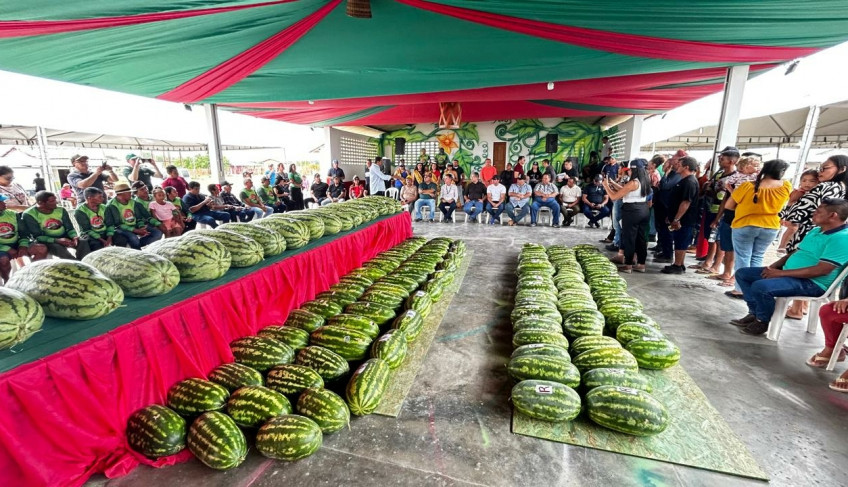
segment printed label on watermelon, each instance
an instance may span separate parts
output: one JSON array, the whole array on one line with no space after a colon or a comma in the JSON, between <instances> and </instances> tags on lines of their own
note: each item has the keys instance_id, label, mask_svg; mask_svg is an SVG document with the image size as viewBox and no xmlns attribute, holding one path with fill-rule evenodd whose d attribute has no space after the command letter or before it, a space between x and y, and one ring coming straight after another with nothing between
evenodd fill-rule
<instances>
[{"instance_id":1,"label":"printed label on watermelon","mask_svg":"<svg viewBox=\"0 0 848 487\"><path fill-rule=\"evenodd\" d=\"M620 369L605 369L605 372L616 375L624 375L626 372L624 370Z\"/></svg>"},{"instance_id":2,"label":"printed label on watermelon","mask_svg":"<svg viewBox=\"0 0 848 487\"><path fill-rule=\"evenodd\" d=\"M659 342L664 341L666 340L660 337L655 337L647 336L642 338L643 341L655 342Z\"/></svg>"},{"instance_id":3,"label":"printed label on watermelon","mask_svg":"<svg viewBox=\"0 0 848 487\"><path fill-rule=\"evenodd\" d=\"M423 291L417 291L415 295L415 296L419 297L423 297L426 293Z\"/></svg>"},{"instance_id":4,"label":"printed label on watermelon","mask_svg":"<svg viewBox=\"0 0 848 487\"><path fill-rule=\"evenodd\" d=\"M406 314L408 318L409 317L412 317L417 313L413 310L408 310Z\"/></svg>"},{"instance_id":5,"label":"printed label on watermelon","mask_svg":"<svg viewBox=\"0 0 848 487\"><path fill-rule=\"evenodd\" d=\"M350 336L346 336L348 335L344 336L344 341L345 343L349 343L350 341Z\"/></svg>"},{"instance_id":6,"label":"printed label on watermelon","mask_svg":"<svg viewBox=\"0 0 848 487\"><path fill-rule=\"evenodd\" d=\"M526 348L530 348L530 349L543 347L545 344L538 343L536 344L531 344Z\"/></svg>"},{"instance_id":7,"label":"printed label on watermelon","mask_svg":"<svg viewBox=\"0 0 848 487\"><path fill-rule=\"evenodd\" d=\"M548 385L536 385L535 388L537 394L539 394L548 395L553 394L553 387Z\"/></svg>"},{"instance_id":8,"label":"printed label on watermelon","mask_svg":"<svg viewBox=\"0 0 848 487\"><path fill-rule=\"evenodd\" d=\"M620 392L636 396L639 395L639 391L635 389L626 387L618 386L615 388Z\"/></svg>"}]
</instances>

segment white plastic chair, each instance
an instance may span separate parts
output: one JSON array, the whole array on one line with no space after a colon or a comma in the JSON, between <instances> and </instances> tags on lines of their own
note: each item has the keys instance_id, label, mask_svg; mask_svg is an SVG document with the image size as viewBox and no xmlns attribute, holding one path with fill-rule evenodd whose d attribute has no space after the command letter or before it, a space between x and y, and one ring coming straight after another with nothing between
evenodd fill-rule
<instances>
[{"instance_id":1,"label":"white plastic chair","mask_svg":"<svg viewBox=\"0 0 848 487\"><path fill-rule=\"evenodd\" d=\"M809 308L807 320L807 333L815 334L818 327L818 320L819 310L821 306L831 301L835 296L842 282L848 275L848 265L844 265L841 269L837 277L829 287L820 297L796 296L776 298L775 303L775 310L770 321L767 336L769 340L777 341L784 323L788 301L800 300L809 302Z\"/></svg>"},{"instance_id":2,"label":"white plastic chair","mask_svg":"<svg viewBox=\"0 0 848 487\"><path fill-rule=\"evenodd\" d=\"M838 337L831 355L830 359L826 368L826 370L830 371L834 369L838 360L842 348L844 344L846 339L848 339L848 323L844 323L841 331Z\"/></svg>"},{"instance_id":3,"label":"white plastic chair","mask_svg":"<svg viewBox=\"0 0 848 487\"><path fill-rule=\"evenodd\" d=\"M385 192L385 196L388 197L398 200L399 198L399 189L395 187L394 187L387 189Z\"/></svg>"},{"instance_id":4,"label":"white plastic chair","mask_svg":"<svg viewBox=\"0 0 848 487\"><path fill-rule=\"evenodd\" d=\"M553 225L553 220L552 211L550 208L546 207L540 207L537 214L537 224L541 224L542 220L542 216L545 212L546 213L551 226Z\"/></svg>"}]
</instances>

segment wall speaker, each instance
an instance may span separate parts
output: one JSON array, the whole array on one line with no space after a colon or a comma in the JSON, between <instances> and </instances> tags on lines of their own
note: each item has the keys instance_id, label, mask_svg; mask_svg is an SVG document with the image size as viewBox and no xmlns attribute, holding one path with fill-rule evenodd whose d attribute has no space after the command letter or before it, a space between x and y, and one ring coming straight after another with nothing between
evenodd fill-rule
<instances>
[{"instance_id":1,"label":"wall speaker","mask_svg":"<svg viewBox=\"0 0 848 487\"><path fill-rule=\"evenodd\" d=\"M545 152L551 154L558 152L558 133L548 133L546 136L545 148Z\"/></svg>"},{"instance_id":2,"label":"wall speaker","mask_svg":"<svg viewBox=\"0 0 848 487\"><path fill-rule=\"evenodd\" d=\"M401 137L395 139L395 154L398 155L405 155L405 147L406 139Z\"/></svg>"}]
</instances>

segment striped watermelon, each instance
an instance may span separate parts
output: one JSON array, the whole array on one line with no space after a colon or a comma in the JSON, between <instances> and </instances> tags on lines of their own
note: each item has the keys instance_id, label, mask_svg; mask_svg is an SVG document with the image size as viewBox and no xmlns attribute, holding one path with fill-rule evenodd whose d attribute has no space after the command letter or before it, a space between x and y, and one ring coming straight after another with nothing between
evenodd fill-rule
<instances>
[{"instance_id":1,"label":"striped watermelon","mask_svg":"<svg viewBox=\"0 0 848 487\"><path fill-rule=\"evenodd\" d=\"M264 259L263 247L255 240L235 232L229 231L225 229L198 229L191 232L191 235L197 235L213 239L224 245L229 250L231 257L231 267L238 268L252 266L260 262Z\"/></svg>"},{"instance_id":2,"label":"striped watermelon","mask_svg":"<svg viewBox=\"0 0 848 487\"><path fill-rule=\"evenodd\" d=\"M233 419L223 413L216 411L210 411L201 415L192 423L187 436L187 446L199 461L211 468L218 470L227 470L242 464L248 452L246 438Z\"/></svg>"},{"instance_id":3,"label":"striped watermelon","mask_svg":"<svg viewBox=\"0 0 848 487\"><path fill-rule=\"evenodd\" d=\"M264 379L261 373L254 369L245 365L237 363L227 363L216 367L209 375L209 380L218 384L224 387L230 392L244 386L255 385L260 386L264 384Z\"/></svg>"},{"instance_id":4,"label":"striped watermelon","mask_svg":"<svg viewBox=\"0 0 848 487\"><path fill-rule=\"evenodd\" d=\"M349 366L346 360L339 355L325 348L316 346L309 346L297 352L296 363L302 365L309 367L316 371L325 381L331 381L339 378L345 375L349 372Z\"/></svg>"},{"instance_id":5,"label":"striped watermelon","mask_svg":"<svg viewBox=\"0 0 848 487\"><path fill-rule=\"evenodd\" d=\"M630 322L633 323L642 323L659 328L658 327L655 321L641 311L634 310L630 311L624 311L614 315L606 315L605 328L609 334L614 335L620 325Z\"/></svg>"},{"instance_id":6,"label":"striped watermelon","mask_svg":"<svg viewBox=\"0 0 848 487\"><path fill-rule=\"evenodd\" d=\"M405 299L409 297L410 293L406 288L400 285L394 284L380 280L376 281L367 291L374 292L374 291L398 296Z\"/></svg>"},{"instance_id":7,"label":"striped watermelon","mask_svg":"<svg viewBox=\"0 0 848 487\"><path fill-rule=\"evenodd\" d=\"M390 294L379 291L368 290L360 297L359 302L371 302L382 305L393 310L398 310L403 304L406 298L394 294Z\"/></svg>"},{"instance_id":8,"label":"striped watermelon","mask_svg":"<svg viewBox=\"0 0 848 487\"><path fill-rule=\"evenodd\" d=\"M259 429L256 436L256 448L264 456L278 460L293 461L307 457L319 449L322 444L323 438L321 428L312 420L303 416L290 414L272 418Z\"/></svg>"},{"instance_id":9,"label":"striped watermelon","mask_svg":"<svg viewBox=\"0 0 848 487\"><path fill-rule=\"evenodd\" d=\"M674 366L679 362L680 356L680 350L673 342L661 337L645 337L638 339L632 340L625 345L626 350L630 352L635 358L640 368L648 369L665 369Z\"/></svg>"},{"instance_id":10,"label":"striped watermelon","mask_svg":"<svg viewBox=\"0 0 848 487\"><path fill-rule=\"evenodd\" d=\"M371 337L364 333L345 328L333 326L325 326L318 329L310 334L310 345L323 347L332 351L349 361L362 359L366 357L372 341Z\"/></svg>"},{"instance_id":11,"label":"striped watermelon","mask_svg":"<svg viewBox=\"0 0 848 487\"><path fill-rule=\"evenodd\" d=\"M420 313L414 310L408 310L398 315L392 324L392 328L403 331L407 342L411 343L420 335L423 330L423 319Z\"/></svg>"},{"instance_id":12,"label":"striped watermelon","mask_svg":"<svg viewBox=\"0 0 848 487\"><path fill-rule=\"evenodd\" d=\"M652 392L652 387L645 376L633 371L629 370L609 368L599 368L590 370L583 374L582 378L582 382L587 390L597 387L609 385L639 389L648 392Z\"/></svg>"},{"instance_id":13,"label":"striped watermelon","mask_svg":"<svg viewBox=\"0 0 848 487\"><path fill-rule=\"evenodd\" d=\"M388 331L372 344L371 349L371 358L378 358L384 360L391 369L395 369L403 363L406 357L408 349L407 340L404 332L400 330L394 329Z\"/></svg>"},{"instance_id":14,"label":"striped watermelon","mask_svg":"<svg viewBox=\"0 0 848 487\"><path fill-rule=\"evenodd\" d=\"M227 414L240 426L248 428L257 428L266 421L274 417L292 412L292 407L289 401L283 394L268 387L258 386L245 386L238 389L232 394L227 402Z\"/></svg>"},{"instance_id":15,"label":"striped watermelon","mask_svg":"<svg viewBox=\"0 0 848 487\"><path fill-rule=\"evenodd\" d=\"M623 346L633 340L648 337L663 338L663 334L657 329L651 326L641 323L628 323L620 324L616 331L616 338Z\"/></svg>"},{"instance_id":16,"label":"striped watermelon","mask_svg":"<svg viewBox=\"0 0 848 487\"><path fill-rule=\"evenodd\" d=\"M240 222L232 222L218 226L216 229L230 231L252 239L259 243L263 250L264 257L274 256L280 254L286 250L286 241L276 231L259 226Z\"/></svg>"},{"instance_id":17,"label":"striped watermelon","mask_svg":"<svg viewBox=\"0 0 848 487\"><path fill-rule=\"evenodd\" d=\"M568 348L569 344L568 340L562 333L545 331L531 330L522 330L514 333L512 342L514 347L518 347L525 344L546 343L560 346L564 348Z\"/></svg>"},{"instance_id":18,"label":"striped watermelon","mask_svg":"<svg viewBox=\"0 0 848 487\"><path fill-rule=\"evenodd\" d=\"M324 387L324 382L320 374L311 368L304 365L292 364L285 364L274 367L267 373L267 387L287 396L295 396L299 394L304 390L308 388L320 388Z\"/></svg>"},{"instance_id":19,"label":"striped watermelon","mask_svg":"<svg viewBox=\"0 0 848 487\"><path fill-rule=\"evenodd\" d=\"M355 285L359 288L361 288L361 292L364 292L367 287L371 286L375 281L365 276L348 273L346 276L341 277L338 284L343 285Z\"/></svg>"},{"instance_id":20,"label":"striped watermelon","mask_svg":"<svg viewBox=\"0 0 848 487\"><path fill-rule=\"evenodd\" d=\"M392 274L384 277L378 280L378 283L387 283L392 284L403 287L408 293L411 293L418 289L419 285L417 281L410 278Z\"/></svg>"},{"instance_id":21,"label":"striped watermelon","mask_svg":"<svg viewBox=\"0 0 848 487\"><path fill-rule=\"evenodd\" d=\"M362 416L370 414L377 408L386 390L390 374L390 368L386 362L378 358L372 358L361 365L351 376L346 389L346 399L351 413L358 416Z\"/></svg>"},{"instance_id":22,"label":"striped watermelon","mask_svg":"<svg viewBox=\"0 0 848 487\"><path fill-rule=\"evenodd\" d=\"M524 330L546 331L554 333L562 333L562 325L560 324L560 320L553 319L549 317L537 316L530 315L521 317L513 323L513 331L516 332Z\"/></svg>"},{"instance_id":23,"label":"striped watermelon","mask_svg":"<svg viewBox=\"0 0 848 487\"><path fill-rule=\"evenodd\" d=\"M252 222L250 224L266 228L277 232L286 242L286 246L287 250L293 250L298 249L306 245L310 239L309 231L306 225L302 222L292 219L270 217Z\"/></svg>"},{"instance_id":24,"label":"striped watermelon","mask_svg":"<svg viewBox=\"0 0 848 487\"><path fill-rule=\"evenodd\" d=\"M597 348L586 351L575 357L572 361L575 366L582 372L598 368L617 368L634 371L638 371L638 363L631 353L623 349L619 346L615 347Z\"/></svg>"},{"instance_id":25,"label":"striped watermelon","mask_svg":"<svg viewBox=\"0 0 848 487\"><path fill-rule=\"evenodd\" d=\"M151 405L136 411L128 418L126 430L126 434L129 446L134 450L149 458L157 458L172 455L177 453L185 448L187 427L184 419L174 411L164 406L158 405Z\"/></svg>"},{"instance_id":26,"label":"striped watermelon","mask_svg":"<svg viewBox=\"0 0 848 487\"><path fill-rule=\"evenodd\" d=\"M574 340L571 346L571 354L576 357L584 352L594 349L599 348L621 347L618 341L614 338L606 336L585 336Z\"/></svg>"},{"instance_id":27,"label":"striped watermelon","mask_svg":"<svg viewBox=\"0 0 848 487\"><path fill-rule=\"evenodd\" d=\"M333 326L353 330L368 335L372 340L378 336L380 332L379 326L372 320L361 316L343 313L330 318L327 323L328 326Z\"/></svg>"},{"instance_id":28,"label":"striped watermelon","mask_svg":"<svg viewBox=\"0 0 848 487\"><path fill-rule=\"evenodd\" d=\"M314 240L324 236L325 231L323 219L318 216L305 211L297 211L293 212L287 212L283 214L277 214L289 220L296 220L304 223L309 231L309 236L310 240Z\"/></svg>"},{"instance_id":29,"label":"striped watermelon","mask_svg":"<svg viewBox=\"0 0 848 487\"><path fill-rule=\"evenodd\" d=\"M646 436L658 434L665 430L669 422L669 416L665 406L648 393L644 391L632 388L613 386L601 386L593 389L584 396L589 418L596 423L607 428L627 434L638 436Z\"/></svg>"},{"instance_id":30,"label":"striped watermelon","mask_svg":"<svg viewBox=\"0 0 848 487\"><path fill-rule=\"evenodd\" d=\"M603 334L604 326L604 317L600 312L589 309L583 309L566 313L563 317L563 329L565 334L573 338L578 338L584 336L598 336Z\"/></svg>"},{"instance_id":31,"label":"striped watermelon","mask_svg":"<svg viewBox=\"0 0 848 487\"><path fill-rule=\"evenodd\" d=\"M511 359L507 367L509 375L514 379L518 381L529 380L545 380L557 382L564 384L575 389L580 383L580 374L577 368L567 359L549 355L523 355Z\"/></svg>"},{"instance_id":32,"label":"striped watermelon","mask_svg":"<svg viewBox=\"0 0 848 487\"><path fill-rule=\"evenodd\" d=\"M261 372L263 372L277 365L291 363L294 358L294 349L276 339L254 336L248 336L237 339L230 343L230 347L236 362L249 366Z\"/></svg>"},{"instance_id":33,"label":"striped watermelon","mask_svg":"<svg viewBox=\"0 0 848 487\"><path fill-rule=\"evenodd\" d=\"M581 399L575 390L568 386L558 382L543 380L524 380L515 385L511 392L511 399L516 410L530 417L544 421L555 422L571 421L577 417L581 410Z\"/></svg>"},{"instance_id":34,"label":"striped watermelon","mask_svg":"<svg viewBox=\"0 0 848 487\"><path fill-rule=\"evenodd\" d=\"M314 299L301 305L300 309L316 314L325 318L326 319L341 313L343 308L336 302L325 299Z\"/></svg>"},{"instance_id":35,"label":"striped watermelon","mask_svg":"<svg viewBox=\"0 0 848 487\"><path fill-rule=\"evenodd\" d=\"M445 281L438 279L431 279L423 284L420 289L424 291L431 296L432 301L435 302L439 301L441 298L445 289L446 285Z\"/></svg>"},{"instance_id":36,"label":"striped watermelon","mask_svg":"<svg viewBox=\"0 0 848 487\"><path fill-rule=\"evenodd\" d=\"M38 302L24 293L0 286L0 349L8 348L25 341L41 329L44 319L44 311Z\"/></svg>"},{"instance_id":37,"label":"striped watermelon","mask_svg":"<svg viewBox=\"0 0 848 487\"><path fill-rule=\"evenodd\" d=\"M391 308L372 302L362 302L358 301L345 307L344 312L347 313L362 316L371 319L380 326L388 323L395 318L395 311Z\"/></svg>"},{"instance_id":38,"label":"striped watermelon","mask_svg":"<svg viewBox=\"0 0 848 487\"><path fill-rule=\"evenodd\" d=\"M359 267L351 271L348 275L351 276L355 276L364 277L374 282L387 275L387 272L381 269L373 267L366 267L362 266L364 267Z\"/></svg>"},{"instance_id":39,"label":"striped watermelon","mask_svg":"<svg viewBox=\"0 0 848 487\"><path fill-rule=\"evenodd\" d=\"M208 281L220 278L229 270L231 263L231 256L229 250L222 244L215 240L205 237L188 234L183 236L161 240L146 247L144 251L164 257L171 261L179 271L182 282L193 282Z\"/></svg>"},{"instance_id":40,"label":"striped watermelon","mask_svg":"<svg viewBox=\"0 0 848 487\"><path fill-rule=\"evenodd\" d=\"M299 328L309 333L324 325L325 321L323 316L304 310L297 309L290 312L286 320L285 325L287 327Z\"/></svg>"},{"instance_id":41,"label":"striped watermelon","mask_svg":"<svg viewBox=\"0 0 848 487\"><path fill-rule=\"evenodd\" d=\"M215 411L223 409L226 403L229 393L226 388L213 382L197 378L189 378L174 384L167 392L167 405L173 410L183 416L189 417L209 411Z\"/></svg>"},{"instance_id":42,"label":"striped watermelon","mask_svg":"<svg viewBox=\"0 0 848 487\"><path fill-rule=\"evenodd\" d=\"M309 332L302 329L291 326L272 326L274 325L263 328L256 334L261 337L272 338L284 343L296 351L308 346L309 338Z\"/></svg>"},{"instance_id":43,"label":"striped watermelon","mask_svg":"<svg viewBox=\"0 0 848 487\"><path fill-rule=\"evenodd\" d=\"M427 292L419 290L408 297L406 304L407 309L412 309L420 313L423 318L426 318L430 312L432 304L432 298Z\"/></svg>"},{"instance_id":44,"label":"striped watermelon","mask_svg":"<svg viewBox=\"0 0 848 487\"><path fill-rule=\"evenodd\" d=\"M342 308L347 305L357 301L362 294L359 292L351 292L336 290L330 290L319 293L314 297L317 299L324 299L335 302Z\"/></svg>"},{"instance_id":45,"label":"striped watermelon","mask_svg":"<svg viewBox=\"0 0 848 487\"><path fill-rule=\"evenodd\" d=\"M309 388L301 393L296 406L297 412L301 415L309 418L315 422L321 429L323 434L329 434L340 430L349 424L350 420L350 412L346 403L342 398L335 393L326 389L318 388Z\"/></svg>"},{"instance_id":46,"label":"striped watermelon","mask_svg":"<svg viewBox=\"0 0 848 487\"><path fill-rule=\"evenodd\" d=\"M566 349L558 345L539 343L532 344L527 344L517 347L512 353L511 358L513 358L525 355L548 355L562 358L570 361L570 355Z\"/></svg>"},{"instance_id":47,"label":"striped watermelon","mask_svg":"<svg viewBox=\"0 0 848 487\"><path fill-rule=\"evenodd\" d=\"M91 265L118 284L126 296L141 298L161 295L170 292L180 281L180 275L178 269L166 258L153 254L129 248L110 246L88 254L83 258L81 262Z\"/></svg>"},{"instance_id":48,"label":"striped watermelon","mask_svg":"<svg viewBox=\"0 0 848 487\"><path fill-rule=\"evenodd\" d=\"M70 260L55 259L34 262L17 271L6 284L6 288L21 292L32 298L40 304L46 316L78 320L94 319L109 314L122 304L124 297L122 289L113 281L90 265Z\"/></svg>"}]
</instances>

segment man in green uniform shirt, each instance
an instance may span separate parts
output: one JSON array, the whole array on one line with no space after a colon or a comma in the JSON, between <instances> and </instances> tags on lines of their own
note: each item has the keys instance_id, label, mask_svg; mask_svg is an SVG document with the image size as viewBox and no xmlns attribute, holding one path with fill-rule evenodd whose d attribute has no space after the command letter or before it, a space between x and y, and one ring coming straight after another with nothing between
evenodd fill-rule
<instances>
[{"instance_id":1,"label":"man in green uniform shirt","mask_svg":"<svg viewBox=\"0 0 848 487\"><path fill-rule=\"evenodd\" d=\"M79 238L68 213L63 207L58 206L57 198L55 194L46 191L42 191L35 194L36 205L27 209L22 213L19 234L46 246L48 253L64 259L82 259L90 250L87 241ZM19 244L20 248L29 247L30 242L22 239ZM34 260L39 260L40 257L28 251ZM68 249L76 249L76 257L72 253Z\"/></svg>"},{"instance_id":2,"label":"man in green uniform shirt","mask_svg":"<svg viewBox=\"0 0 848 487\"><path fill-rule=\"evenodd\" d=\"M263 176L261 179L261 185L257 192L260 198L266 206L272 208L275 213L282 213L286 211L286 206L279 198L276 194L268 176Z\"/></svg>"},{"instance_id":3,"label":"man in green uniform shirt","mask_svg":"<svg viewBox=\"0 0 848 487\"><path fill-rule=\"evenodd\" d=\"M22 257L32 253L34 260L45 258L47 254L47 249L44 245L38 244L29 245L29 248L25 247L20 247L21 240L28 243L28 239L20 237L19 230L21 213L16 212L7 208L6 205L7 196L0 194L0 278L4 284L9 278L11 271L11 263L12 259Z\"/></svg>"},{"instance_id":4,"label":"man in green uniform shirt","mask_svg":"<svg viewBox=\"0 0 848 487\"><path fill-rule=\"evenodd\" d=\"M157 227L161 222L151 216L141 203L133 199L131 193L131 188L126 183L117 183L114 188L116 195L107 205L106 218L106 226L114 226L114 243L119 246L128 245L137 250L160 239L163 235Z\"/></svg>"},{"instance_id":5,"label":"man in green uniform shirt","mask_svg":"<svg viewBox=\"0 0 848 487\"><path fill-rule=\"evenodd\" d=\"M106 206L104 203L104 193L99 188L89 187L84 190L85 202L77 207L74 213L75 218L81 231L81 237L88 240L88 244L91 252L112 245L112 240L115 230L115 228L106 224Z\"/></svg>"}]
</instances>

